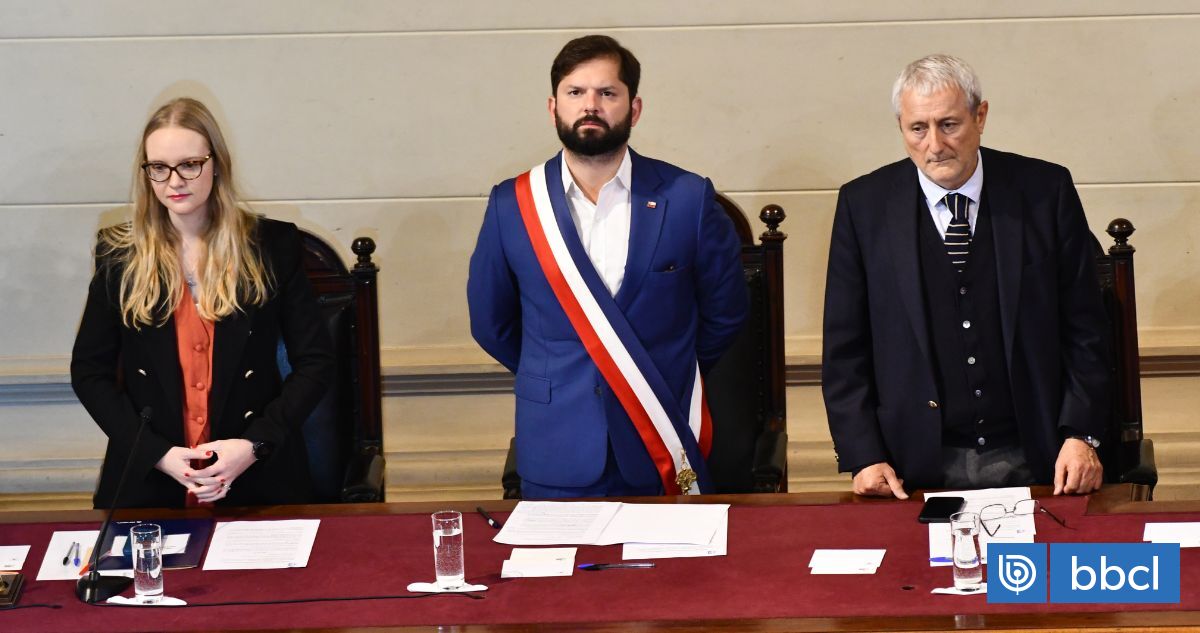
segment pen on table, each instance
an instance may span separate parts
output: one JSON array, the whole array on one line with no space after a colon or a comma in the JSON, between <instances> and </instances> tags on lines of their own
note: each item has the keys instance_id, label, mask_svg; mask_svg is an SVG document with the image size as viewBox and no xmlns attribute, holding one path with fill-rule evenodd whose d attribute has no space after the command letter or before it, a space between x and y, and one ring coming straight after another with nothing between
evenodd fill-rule
<instances>
[{"instance_id":1,"label":"pen on table","mask_svg":"<svg viewBox=\"0 0 1200 633\"><path fill-rule=\"evenodd\" d=\"M928 562L935 563L953 563L952 559L949 557L930 557Z\"/></svg>"},{"instance_id":2,"label":"pen on table","mask_svg":"<svg viewBox=\"0 0 1200 633\"><path fill-rule=\"evenodd\" d=\"M73 564L75 567L79 567L81 563L80 555L81 553L81 544L77 543L76 542L74 550Z\"/></svg>"},{"instance_id":3,"label":"pen on table","mask_svg":"<svg viewBox=\"0 0 1200 633\"><path fill-rule=\"evenodd\" d=\"M493 517L486 511L481 506L477 506L476 510L487 522L493 529L499 529L502 527L502 523Z\"/></svg>"},{"instance_id":4,"label":"pen on table","mask_svg":"<svg viewBox=\"0 0 1200 633\"><path fill-rule=\"evenodd\" d=\"M63 558L62 563L64 566L69 564L76 550L79 546L79 542L72 542L69 546L67 551Z\"/></svg>"},{"instance_id":5,"label":"pen on table","mask_svg":"<svg viewBox=\"0 0 1200 633\"><path fill-rule=\"evenodd\" d=\"M583 570L594 571L609 569L638 569L653 568L657 565L653 562L632 562L630 563L610 563L606 564L588 563L578 565L578 568Z\"/></svg>"},{"instance_id":6,"label":"pen on table","mask_svg":"<svg viewBox=\"0 0 1200 633\"><path fill-rule=\"evenodd\" d=\"M91 555L94 547L89 547L87 554L83 556L83 565L79 572L80 577L84 575L89 571L91 563ZM98 557L97 564L110 556L107 552Z\"/></svg>"}]
</instances>

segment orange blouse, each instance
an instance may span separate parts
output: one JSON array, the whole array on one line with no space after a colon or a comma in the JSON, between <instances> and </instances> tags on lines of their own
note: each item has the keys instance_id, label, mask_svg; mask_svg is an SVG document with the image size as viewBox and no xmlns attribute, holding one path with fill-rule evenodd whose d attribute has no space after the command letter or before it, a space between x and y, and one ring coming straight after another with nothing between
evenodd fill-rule
<instances>
[{"instance_id":1,"label":"orange blouse","mask_svg":"<svg viewBox=\"0 0 1200 633\"><path fill-rule=\"evenodd\" d=\"M209 395L211 390L212 368L213 322L200 318L190 291L185 291L174 314L178 352L183 378L183 422L185 443L191 448L210 440ZM212 505L198 501L189 490L185 504L190 507ZM204 467L204 463L194 460L192 466L198 469Z\"/></svg>"}]
</instances>

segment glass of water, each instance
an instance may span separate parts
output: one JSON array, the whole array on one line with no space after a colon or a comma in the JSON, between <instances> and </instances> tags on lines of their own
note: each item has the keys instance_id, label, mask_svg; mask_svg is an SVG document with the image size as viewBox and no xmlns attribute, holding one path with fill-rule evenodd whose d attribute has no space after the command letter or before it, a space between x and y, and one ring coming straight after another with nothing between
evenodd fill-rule
<instances>
[{"instance_id":1,"label":"glass of water","mask_svg":"<svg viewBox=\"0 0 1200 633\"><path fill-rule=\"evenodd\" d=\"M137 524L130 529L130 542L134 575L134 585L136 598L139 602L151 604L156 603L162 598L164 589L162 572L163 568L162 552L163 542L161 527L156 524Z\"/></svg>"},{"instance_id":2,"label":"glass of water","mask_svg":"<svg viewBox=\"0 0 1200 633\"><path fill-rule=\"evenodd\" d=\"M961 512L950 516L954 587L962 591L975 591L980 589L983 578L979 539L979 521L977 513Z\"/></svg>"},{"instance_id":3,"label":"glass of water","mask_svg":"<svg viewBox=\"0 0 1200 633\"><path fill-rule=\"evenodd\" d=\"M442 511L432 514L432 522L436 581L439 588L452 589L462 586L465 580L463 541L463 530L461 513L456 511Z\"/></svg>"}]
</instances>

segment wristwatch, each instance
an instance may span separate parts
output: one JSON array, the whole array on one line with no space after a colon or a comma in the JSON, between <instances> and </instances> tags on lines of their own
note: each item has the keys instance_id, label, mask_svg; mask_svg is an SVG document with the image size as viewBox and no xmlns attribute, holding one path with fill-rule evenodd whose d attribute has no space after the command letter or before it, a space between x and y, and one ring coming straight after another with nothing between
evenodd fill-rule
<instances>
[{"instance_id":1,"label":"wristwatch","mask_svg":"<svg viewBox=\"0 0 1200 633\"><path fill-rule=\"evenodd\" d=\"M1074 435L1067 438L1068 439L1076 439L1082 441L1090 446L1094 450L1099 448L1101 444L1100 440L1090 435Z\"/></svg>"},{"instance_id":2,"label":"wristwatch","mask_svg":"<svg viewBox=\"0 0 1200 633\"><path fill-rule=\"evenodd\" d=\"M261 461L269 458L273 450L273 444L268 442L260 441L252 442L252 451L256 461Z\"/></svg>"}]
</instances>

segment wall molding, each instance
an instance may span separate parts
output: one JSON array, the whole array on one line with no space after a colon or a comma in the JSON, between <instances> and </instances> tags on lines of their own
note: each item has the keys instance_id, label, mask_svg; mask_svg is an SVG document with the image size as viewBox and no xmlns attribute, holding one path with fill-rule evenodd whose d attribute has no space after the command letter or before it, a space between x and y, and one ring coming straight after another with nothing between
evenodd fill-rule
<instances>
[{"instance_id":1,"label":"wall molding","mask_svg":"<svg viewBox=\"0 0 1200 633\"><path fill-rule=\"evenodd\" d=\"M389 397L461 396L511 393L514 378L507 372L488 369L449 372L424 370L416 372L386 367L383 379L383 396ZM74 404L78 402L67 377L59 375L33 377L22 377L21 381L7 382L0 376L0 407ZM1180 355L1144 356L1141 360L1141 373L1143 378L1173 377L1200 377L1200 354L1182 354ZM786 386L820 386L821 369L819 364L796 363L786 365Z\"/></svg>"}]
</instances>

